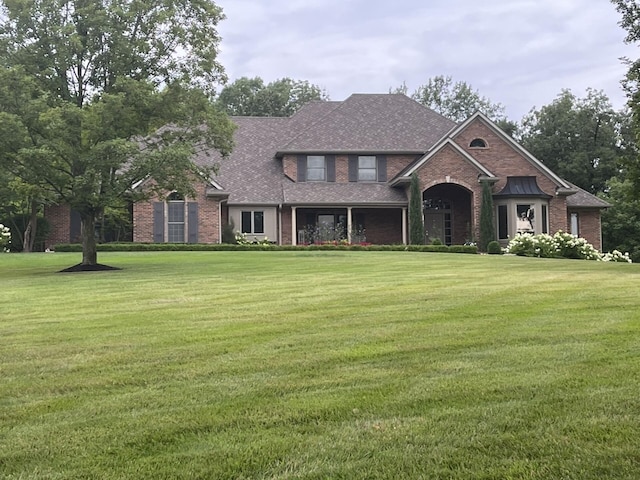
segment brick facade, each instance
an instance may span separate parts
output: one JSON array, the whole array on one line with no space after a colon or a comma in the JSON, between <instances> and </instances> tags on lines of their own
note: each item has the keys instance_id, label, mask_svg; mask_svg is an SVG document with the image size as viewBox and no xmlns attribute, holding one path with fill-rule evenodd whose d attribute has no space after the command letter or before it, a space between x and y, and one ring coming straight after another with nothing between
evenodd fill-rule
<instances>
[{"instance_id":1,"label":"brick facade","mask_svg":"<svg viewBox=\"0 0 640 480\"><path fill-rule=\"evenodd\" d=\"M71 240L71 212L68 205L50 205L45 207L45 217L49 223L50 229L47 239L45 243L45 248L53 248L56 244L65 243L69 243L73 241L79 241L80 239Z\"/></svg>"},{"instance_id":2,"label":"brick facade","mask_svg":"<svg viewBox=\"0 0 640 480\"><path fill-rule=\"evenodd\" d=\"M314 219L313 215L328 210L344 216L351 207L352 221L364 221L367 241L379 244L401 243L407 236L405 218L409 192L407 169L420 158L422 162L417 170L422 198L440 201L450 205L439 213L429 212L433 231L442 217L451 231L446 240L457 245L478 238L482 192L479 177L489 172L496 177L491 190L495 195L505 187L508 177L535 177L538 186L550 199L541 199L538 191L535 207L547 205L549 232L570 231L570 214L567 210L567 198L561 195L563 182L536 160L502 135L492 122L480 114L459 126L427 110L404 96L355 95L343 103L345 110L335 119L314 104L309 106L308 117L294 115L290 120L314 118L312 112L322 115L318 121L297 125L305 135L285 136L296 128L274 131L275 125L286 126L286 122L273 123L269 118L264 125L258 118L238 120L240 136L238 147L221 165L217 179L226 196L207 196L207 189L213 187L204 183L197 185L195 196L185 202L197 202L197 240L200 244L221 242L221 229L250 203L251 210L264 210L263 222L269 222L269 232L275 231L281 244L291 244L297 241L293 227L293 211L298 212L295 229L299 230ZM328 187L318 182L297 189L297 196L285 194L285 187L298 180L298 152L308 152L324 144L324 152L335 156L335 185ZM360 186L349 191L349 157L347 149L359 154L384 155L386 161L379 160L376 166L386 165L386 175L378 175L379 185ZM133 204L133 242L154 242L154 229L158 240L161 232L154 228L154 203L165 201L161 197ZM46 214L52 228L47 245L72 241L75 219L66 206L47 207ZM581 208L583 203L574 200L580 220L580 234L597 248L601 248L599 208ZM185 234L196 210L185 205ZM335 147L340 153L331 152L333 142L344 147ZM428 156L406 153L419 151L428 152ZM479 146L471 146L474 139L482 139ZM281 157L278 148L290 148ZM367 151L376 144L379 151ZM165 236L167 231L165 207Z\"/></svg>"},{"instance_id":3,"label":"brick facade","mask_svg":"<svg viewBox=\"0 0 640 480\"><path fill-rule=\"evenodd\" d=\"M601 223L600 211L597 209L568 209L566 218L567 226L561 230L570 232L570 220L572 212L578 214L578 233L580 237L584 238L598 250L602 250Z\"/></svg>"},{"instance_id":4,"label":"brick facade","mask_svg":"<svg viewBox=\"0 0 640 480\"><path fill-rule=\"evenodd\" d=\"M220 243L221 239L221 229L222 225L220 215L220 200L215 197L207 197L206 193L207 185L203 183L196 188L196 196L192 198L187 198L186 202L198 202L198 243ZM154 224L153 203L165 200L161 198L153 198L149 200L137 202L133 205L133 220L134 242L154 242Z\"/></svg>"}]
</instances>

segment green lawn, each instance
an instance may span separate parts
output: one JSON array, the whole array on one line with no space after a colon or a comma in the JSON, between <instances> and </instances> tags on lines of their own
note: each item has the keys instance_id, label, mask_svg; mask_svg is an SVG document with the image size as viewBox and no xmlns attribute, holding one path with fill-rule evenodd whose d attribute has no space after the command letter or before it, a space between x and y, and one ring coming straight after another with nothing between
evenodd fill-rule
<instances>
[{"instance_id":1,"label":"green lawn","mask_svg":"<svg viewBox=\"0 0 640 480\"><path fill-rule=\"evenodd\" d=\"M119 271L63 274L56 271L79 262L79 254L0 254L0 479L471 479L639 479L640 467L640 265L496 256L398 252L316 252L208 252L102 253L99 262L123 268Z\"/></svg>"}]
</instances>

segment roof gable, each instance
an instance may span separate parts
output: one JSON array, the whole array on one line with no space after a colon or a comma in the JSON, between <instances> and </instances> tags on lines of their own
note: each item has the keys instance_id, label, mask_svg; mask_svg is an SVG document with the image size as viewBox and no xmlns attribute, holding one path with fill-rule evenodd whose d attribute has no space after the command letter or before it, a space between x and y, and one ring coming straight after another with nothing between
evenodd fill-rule
<instances>
[{"instance_id":1,"label":"roof gable","mask_svg":"<svg viewBox=\"0 0 640 480\"><path fill-rule=\"evenodd\" d=\"M571 185L552 171L517 142L500 128L482 112L478 111L473 115L453 129L448 135L449 138L453 139L466 129L473 123L478 121L481 122L509 146L556 184L563 189L571 189Z\"/></svg>"}]
</instances>

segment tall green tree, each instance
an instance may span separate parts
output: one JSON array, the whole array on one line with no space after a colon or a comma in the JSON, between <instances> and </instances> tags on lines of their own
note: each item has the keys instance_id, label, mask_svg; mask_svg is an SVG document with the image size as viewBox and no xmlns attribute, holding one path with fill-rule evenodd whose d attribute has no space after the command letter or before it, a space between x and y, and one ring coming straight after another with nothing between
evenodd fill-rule
<instances>
[{"instance_id":1,"label":"tall green tree","mask_svg":"<svg viewBox=\"0 0 640 480\"><path fill-rule=\"evenodd\" d=\"M241 116L270 116L283 117L292 115L305 104L314 100L328 100L328 96L321 88L306 81L293 80L289 78L280 79L265 85L264 81L259 77L250 78L242 77L224 87L217 98L216 102L219 107L230 115Z\"/></svg>"},{"instance_id":2,"label":"tall green tree","mask_svg":"<svg viewBox=\"0 0 640 480\"><path fill-rule=\"evenodd\" d=\"M603 251L617 250L630 253L634 262L640 262L640 198L637 194L635 186L631 180L615 177L609 180L607 191L602 197L613 205L603 212L602 219L603 243Z\"/></svg>"},{"instance_id":3,"label":"tall green tree","mask_svg":"<svg viewBox=\"0 0 640 480\"><path fill-rule=\"evenodd\" d=\"M625 59L628 69L623 85L627 95L631 118L631 129L635 146L634 151L623 158L622 163L626 179L634 185L633 194L640 199L640 158L638 154L640 142L640 59ZM620 26L628 32L624 42L630 44L640 44L640 4L635 0L611 0L617 10L621 15Z\"/></svg>"},{"instance_id":4,"label":"tall green tree","mask_svg":"<svg viewBox=\"0 0 640 480\"><path fill-rule=\"evenodd\" d=\"M463 121L479 110L490 118L496 121L506 119L504 106L499 103L495 103L483 96L469 84L463 81L454 81L451 76L444 76L440 75L428 79L427 83L419 87L411 94L411 98L452 120L458 122ZM407 88L405 83L392 93L407 93Z\"/></svg>"},{"instance_id":5,"label":"tall green tree","mask_svg":"<svg viewBox=\"0 0 640 480\"><path fill-rule=\"evenodd\" d=\"M409 207L409 217L410 243L418 245L424 244L425 240L425 233L423 212L422 203L422 197L419 184L419 179L416 173L413 173L411 177Z\"/></svg>"},{"instance_id":6,"label":"tall green tree","mask_svg":"<svg viewBox=\"0 0 640 480\"><path fill-rule=\"evenodd\" d=\"M196 146L218 149L225 156L232 147L233 126L226 116L213 107L209 99L217 84L226 78L216 58L219 41L216 26L223 17L221 9L210 0L160 0L153 2L121 0L30 0L32 1L2 1L0 15L0 96L0 133L13 132L10 138L0 142L0 165L29 183L45 189L48 196L77 210L81 216L83 248L82 265L96 266L95 222L107 207L120 202L144 179L152 177L154 188L134 193L139 197L174 188L185 194L192 193L192 181L211 173L192 162Z\"/></svg>"},{"instance_id":7,"label":"tall green tree","mask_svg":"<svg viewBox=\"0 0 640 480\"><path fill-rule=\"evenodd\" d=\"M617 173L618 163L625 154L622 129L625 123L625 114L614 110L609 99L603 92L589 89L585 98L578 98L569 90L564 90L552 103L537 110L532 110L523 120L522 145L552 170L567 180L594 194L605 191L607 181Z\"/></svg>"},{"instance_id":8,"label":"tall green tree","mask_svg":"<svg viewBox=\"0 0 640 480\"><path fill-rule=\"evenodd\" d=\"M488 181L482 181L482 198L480 214L480 232L478 247L481 252L487 252L487 245L496 238L494 222L494 207L492 194L490 185Z\"/></svg>"}]
</instances>

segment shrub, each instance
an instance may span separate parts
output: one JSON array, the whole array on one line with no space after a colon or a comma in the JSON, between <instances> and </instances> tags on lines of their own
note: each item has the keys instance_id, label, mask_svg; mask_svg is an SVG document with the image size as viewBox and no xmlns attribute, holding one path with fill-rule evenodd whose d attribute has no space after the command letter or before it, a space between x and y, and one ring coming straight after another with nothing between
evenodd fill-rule
<instances>
[{"instance_id":1,"label":"shrub","mask_svg":"<svg viewBox=\"0 0 640 480\"><path fill-rule=\"evenodd\" d=\"M545 258L561 257L560 258L627 262L631 262L629 255L616 251L606 254L602 254L583 238L562 231L558 231L553 236L546 234L533 235L527 233L518 235L510 241L505 252L512 254L524 256L531 256Z\"/></svg>"},{"instance_id":2,"label":"shrub","mask_svg":"<svg viewBox=\"0 0 640 480\"><path fill-rule=\"evenodd\" d=\"M490 254L503 254L502 249L498 241L493 240L487 244L487 253Z\"/></svg>"},{"instance_id":3,"label":"shrub","mask_svg":"<svg viewBox=\"0 0 640 480\"><path fill-rule=\"evenodd\" d=\"M10 229L2 224L0 224L0 251L2 251L7 252L8 250L7 246L11 240L11 236Z\"/></svg>"}]
</instances>

